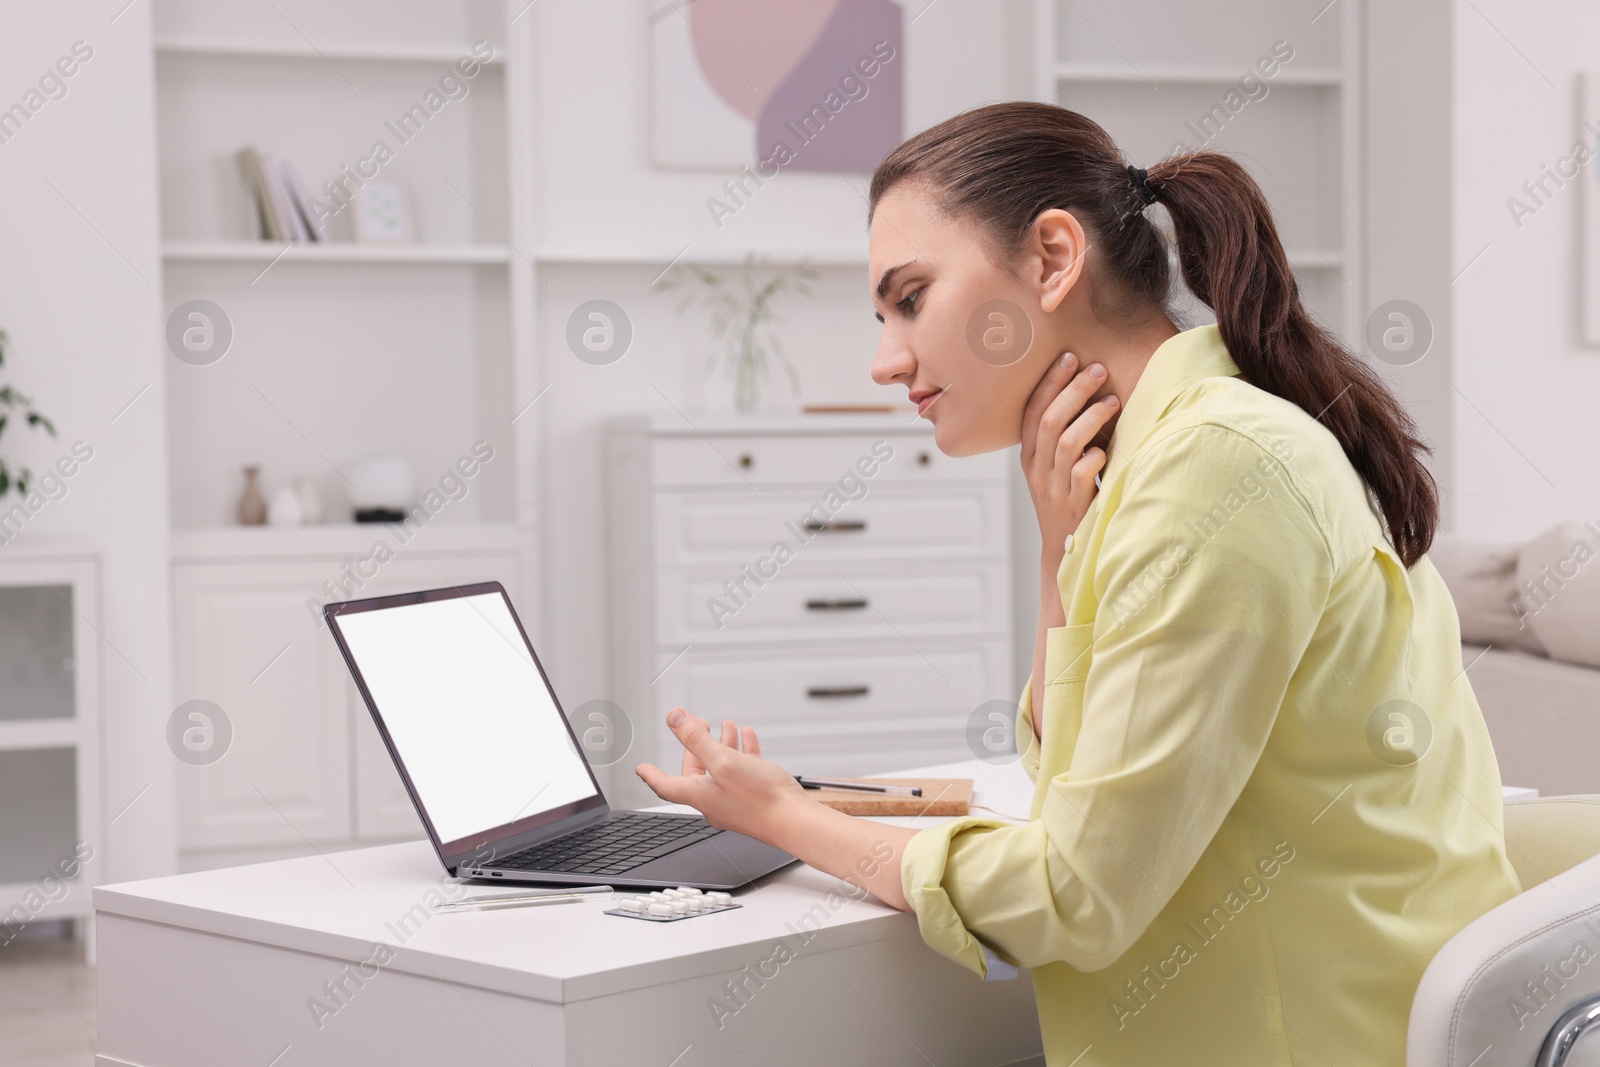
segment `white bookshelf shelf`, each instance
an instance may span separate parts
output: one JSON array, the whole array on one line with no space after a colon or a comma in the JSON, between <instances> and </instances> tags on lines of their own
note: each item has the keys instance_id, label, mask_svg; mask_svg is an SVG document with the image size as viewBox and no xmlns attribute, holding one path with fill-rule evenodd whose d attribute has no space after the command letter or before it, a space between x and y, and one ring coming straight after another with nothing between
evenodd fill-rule
<instances>
[{"instance_id":1,"label":"white bookshelf shelf","mask_svg":"<svg viewBox=\"0 0 1600 1067\"><path fill-rule=\"evenodd\" d=\"M171 555L175 563L190 563L311 556L339 557L368 552L376 540L395 545L397 538L388 523L325 523L296 527L248 526L177 527L172 530ZM510 522L431 523L414 532L404 543L407 551L465 553L515 550L523 547L528 535L521 528Z\"/></svg>"},{"instance_id":2,"label":"white bookshelf shelf","mask_svg":"<svg viewBox=\"0 0 1600 1067\"><path fill-rule=\"evenodd\" d=\"M1319 252L1289 249L1285 252L1291 268L1297 270L1312 270L1316 269L1337 270L1343 266L1344 260L1343 256L1335 252L1323 254Z\"/></svg>"},{"instance_id":3,"label":"white bookshelf shelf","mask_svg":"<svg viewBox=\"0 0 1600 1067\"><path fill-rule=\"evenodd\" d=\"M158 57L177 56L277 60L430 64L436 63L453 64L460 58L473 55L471 42L451 45L427 44L408 45L396 44L346 44L317 47L304 43L266 43L197 38L168 38L155 41L155 52ZM491 66L499 63L505 45L494 43L494 56L485 64Z\"/></svg>"},{"instance_id":4,"label":"white bookshelf shelf","mask_svg":"<svg viewBox=\"0 0 1600 1067\"><path fill-rule=\"evenodd\" d=\"M283 262L381 264L508 264L513 257L509 246L484 244L363 244L351 242L299 243L287 245L279 242L255 241L168 241L163 246L163 258L168 262L220 262L269 263L281 256Z\"/></svg>"},{"instance_id":5,"label":"white bookshelf shelf","mask_svg":"<svg viewBox=\"0 0 1600 1067\"><path fill-rule=\"evenodd\" d=\"M162 246L164 259L169 262L215 262L270 263L282 253L283 262L302 262L388 264L506 264L516 255L504 245L385 245L338 242L322 244L291 244L285 254L283 243L247 241L212 242L194 241L171 241ZM682 255L664 251L587 249L544 247L535 250L535 261L570 264L639 265L675 263L711 266L737 266L743 263L744 252L715 252ZM814 266L866 266L868 258L865 248L859 251L825 250L808 252L762 251L758 265L790 265L804 260ZM1334 269L1343 263L1340 254L1290 249L1288 255L1293 268Z\"/></svg>"},{"instance_id":6,"label":"white bookshelf shelf","mask_svg":"<svg viewBox=\"0 0 1600 1067\"><path fill-rule=\"evenodd\" d=\"M52 748L71 748L79 742L80 727L75 718L58 718L0 721L0 751L13 751Z\"/></svg>"},{"instance_id":7,"label":"white bookshelf shelf","mask_svg":"<svg viewBox=\"0 0 1600 1067\"><path fill-rule=\"evenodd\" d=\"M1243 66L1142 64L1137 68L1127 65L1063 62L1055 66L1055 79L1062 83L1082 82L1099 83L1234 85L1246 74L1255 72ZM1272 84L1336 88L1344 82L1342 71L1337 68L1297 68L1281 65L1270 80Z\"/></svg>"},{"instance_id":8,"label":"white bookshelf shelf","mask_svg":"<svg viewBox=\"0 0 1600 1067\"><path fill-rule=\"evenodd\" d=\"M746 250L702 249L691 247L687 253L682 250L612 249L566 246L541 246L534 249L535 260L563 264L631 265L636 264L693 264L709 266L736 266L743 263ZM791 265L803 259L809 264L819 266L865 266L869 260L866 241L864 236L860 248L793 250L763 248L758 251L759 265Z\"/></svg>"}]
</instances>

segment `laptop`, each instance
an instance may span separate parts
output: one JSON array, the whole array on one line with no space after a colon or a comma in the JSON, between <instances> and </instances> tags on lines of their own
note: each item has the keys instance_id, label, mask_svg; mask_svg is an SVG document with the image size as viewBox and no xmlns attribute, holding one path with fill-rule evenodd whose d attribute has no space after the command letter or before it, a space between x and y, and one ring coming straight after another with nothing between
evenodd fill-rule
<instances>
[{"instance_id":1,"label":"laptop","mask_svg":"<svg viewBox=\"0 0 1600 1067\"><path fill-rule=\"evenodd\" d=\"M789 854L745 835L716 829L698 815L611 809L501 583L491 582L326 604L325 619L445 870L457 877L514 883L634 886L736 889L795 860Z\"/></svg>"}]
</instances>

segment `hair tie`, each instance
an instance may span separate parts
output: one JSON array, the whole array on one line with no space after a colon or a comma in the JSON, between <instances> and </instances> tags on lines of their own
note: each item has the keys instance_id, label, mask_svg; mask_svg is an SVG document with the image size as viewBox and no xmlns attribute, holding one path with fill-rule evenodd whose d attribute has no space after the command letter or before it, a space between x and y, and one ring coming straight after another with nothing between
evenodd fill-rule
<instances>
[{"instance_id":1,"label":"hair tie","mask_svg":"<svg viewBox=\"0 0 1600 1067\"><path fill-rule=\"evenodd\" d=\"M1126 170L1143 201L1144 206L1148 206L1156 202L1157 198L1156 192L1149 182L1147 169L1129 165Z\"/></svg>"}]
</instances>

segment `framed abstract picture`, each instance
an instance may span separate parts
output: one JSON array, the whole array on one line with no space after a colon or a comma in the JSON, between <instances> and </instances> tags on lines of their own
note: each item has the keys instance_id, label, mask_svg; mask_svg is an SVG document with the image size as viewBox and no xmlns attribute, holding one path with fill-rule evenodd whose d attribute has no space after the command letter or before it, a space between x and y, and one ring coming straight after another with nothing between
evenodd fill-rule
<instances>
[{"instance_id":1,"label":"framed abstract picture","mask_svg":"<svg viewBox=\"0 0 1600 1067\"><path fill-rule=\"evenodd\" d=\"M766 178L788 170L868 173L903 137L903 10L890 0L648 0L650 19L653 159L662 168L733 170L748 166Z\"/></svg>"}]
</instances>

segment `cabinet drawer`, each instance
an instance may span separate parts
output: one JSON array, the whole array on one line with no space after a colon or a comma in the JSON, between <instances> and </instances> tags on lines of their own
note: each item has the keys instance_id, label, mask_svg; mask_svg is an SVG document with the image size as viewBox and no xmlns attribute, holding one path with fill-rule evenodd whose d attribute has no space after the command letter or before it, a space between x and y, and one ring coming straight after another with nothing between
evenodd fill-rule
<instances>
[{"instance_id":1,"label":"cabinet drawer","mask_svg":"<svg viewBox=\"0 0 1600 1067\"><path fill-rule=\"evenodd\" d=\"M804 558L809 564L848 559L1002 557L1005 553L1006 494L1003 486L948 487L936 493L878 488L855 500L836 498L831 502L805 493L697 494L656 493L656 561L661 568L710 564L729 569L730 577L744 564L763 577Z\"/></svg>"},{"instance_id":2,"label":"cabinet drawer","mask_svg":"<svg viewBox=\"0 0 1600 1067\"><path fill-rule=\"evenodd\" d=\"M921 751L932 735L943 735L962 746L968 716L987 700L1017 698L1006 678L1007 656L1005 641L938 645L919 641L916 650L901 642L869 649L845 645L798 651L734 653L692 651L663 675L657 689L660 708L655 730L657 752L670 753L678 743L664 727L664 710L677 704L714 723L726 718L755 726L761 732L764 754L783 763L786 752L851 751L858 747L886 757L872 766L893 766L898 756L893 745L897 737ZM663 652L658 670L672 659Z\"/></svg>"},{"instance_id":3,"label":"cabinet drawer","mask_svg":"<svg viewBox=\"0 0 1600 1067\"><path fill-rule=\"evenodd\" d=\"M653 480L658 487L717 486L745 489L790 485L822 486L856 478L869 484L888 482L907 484L995 480L1003 477L1009 453L991 453L968 457L948 457L939 451L930 432L790 437L734 436L659 438L652 442Z\"/></svg>"},{"instance_id":4,"label":"cabinet drawer","mask_svg":"<svg viewBox=\"0 0 1600 1067\"><path fill-rule=\"evenodd\" d=\"M764 752L792 773L821 777L879 776L898 773L904 769L970 760L972 756L961 725L947 726L929 731L900 731L871 734L853 734L828 737L775 737L769 741L763 732Z\"/></svg>"},{"instance_id":5,"label":"cabinet drawer","mask_svg":"<svg viewBox=\"0 0 1600 1067\"><path fill-rule=\"evenodd\" d=\"M1004 632L1009 571L1001 564L973 564L899 571L876 568L804 570L805 561L796 561L759 586L734 568L662 572L658 584L656 607L658 641L667 644L752 641L892 639Z\"/></svg>"}]
</instances>

